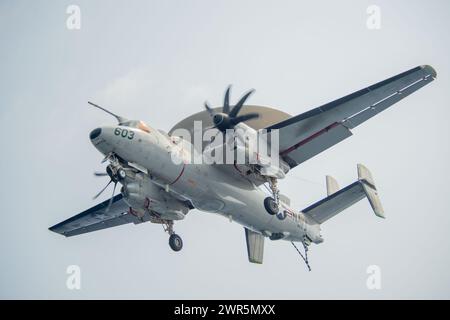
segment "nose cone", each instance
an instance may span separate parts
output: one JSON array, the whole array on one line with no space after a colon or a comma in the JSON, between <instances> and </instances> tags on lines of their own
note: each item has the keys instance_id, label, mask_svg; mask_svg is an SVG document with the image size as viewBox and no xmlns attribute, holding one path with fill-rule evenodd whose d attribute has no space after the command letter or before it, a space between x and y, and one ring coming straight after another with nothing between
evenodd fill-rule
<instances>
[{"instance_id":1,"label":"nose cone","mask_svg":"<svg viewBox=\"0 0 450 320\"><path fill-rule=\"evenodd\" d=\"M89 136L91 140L95 139L96 138L100 135L102 130L100 129L102 128L97 128L92 131L91 132Z\"/></svg>"}]
</instances>

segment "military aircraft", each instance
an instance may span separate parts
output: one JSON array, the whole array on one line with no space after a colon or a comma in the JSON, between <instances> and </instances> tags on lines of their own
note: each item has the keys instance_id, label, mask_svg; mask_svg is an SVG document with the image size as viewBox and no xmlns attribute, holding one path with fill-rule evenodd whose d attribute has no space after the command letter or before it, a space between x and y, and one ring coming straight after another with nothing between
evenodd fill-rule
<instances>
[{"instance_id":1,"label":"military aircraft","mask_svg":"<svg viewBox=\"0 0 450 320\"><path fill-rule=\"evenodd\" d=\"M435 79L437 74L431 66L422 65L294 117L275 109L244 104L253 91L249 91L234 105L230 105L230 87L226 90L223 107L211 108L205 101L205 110L182 120L167 133L149 126L142 121L129 120L93 103L88 103L116 117L118 124L99 127L90 132L90 141L105 156L106 172L94 173L98 176L109 176L110 182L94 198L98 197L110 184L114 185L112 198L49 228L50 230L69 237L130 223L137 224L150 221L161 225L169 235L169 245L176 252L183 248L183 240L174 232L174 222L184 219L191 209L220 214L244 226L249 261L253 263L263 263L264 239L291 241L309 267L307 252L310 243L318 244L322 242L321 225L345 209L366 197L377 217L385 217L374 180L369 170L361 164L357 165L358 180L340 190L335 179L330 176L326 176L326 197L300 211L291 208L289 199L278 191L277 181L283 178L293 168L352 135L351 130ZM224 155L217 151L219 146L226 146L234 154L243 155L243 161L217 161ZM269 151L265 154L250 148L246 142L249 137L256 137ZM201 137L207 131L212 131L208 139L201 139L201 143L194 143L176 132L182 132ZM293 242L299 242L304 246L304 256ZM120 193L115 196L115 190L118 183L122 185ZM202 161L192 161L193 157Z\"/></svg>"}]
</instances>

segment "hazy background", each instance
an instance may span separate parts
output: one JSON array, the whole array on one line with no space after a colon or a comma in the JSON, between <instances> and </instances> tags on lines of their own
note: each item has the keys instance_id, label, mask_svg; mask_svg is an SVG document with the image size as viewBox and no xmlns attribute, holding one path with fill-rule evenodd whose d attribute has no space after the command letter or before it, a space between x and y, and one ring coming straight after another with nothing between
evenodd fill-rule
<instances>
[{"instance_id":1,"label":"hazy background","mask_svg":"<svg viewBox=\"0 0 450 320\"><path fill-rule=\"evenodd\" d=\"M272 298L276 299L339 298L450 298L450 264L449 143L450 1L221 1L4 1L0 1L0 89L1 151L0 166L2 179L0 209L0 298L194 298ZM387 220L376 219L366 199L323 225L324 244L311 246L310 255L313 272L309 272L289 242L266 242L264 265L255 265L247 262L243 227L218 216L192 210L184 221L176 224L176 230L185 240L181 253L173 253L168 246L168 237L158 224L129 225L67 239L48 231L48 227L98 203L91 198L107 183L107 178L95 178L91 172L103 169L101 154L91 145L87 135L96 126L115 122L113 118L86 104L91 99L128 118L144 120L151 125L168 131L179 120L202 109L204 99L220 105L227 84L234 84L233 99L251 87L257 91L248 103L273 106L295 115L421 64L431 64L439 72L437 80L354 130L354 136L293 170L281 184L282 192L288 195L299 210L325 196L324 175L333 174L343 187L356 179L356 163L363 163L372 170L386 211ZM382 290L367 290L366 270L369 265L381 266ZM66 9L72 3L81 8L81 30L68 30ZM368 30L366 8L372 4L381 7L381 30ZM66 268L74 264L81 267L81 290L68 290ZM100 200L109 197L110 188Z\"/></svg>"}]
</instances>

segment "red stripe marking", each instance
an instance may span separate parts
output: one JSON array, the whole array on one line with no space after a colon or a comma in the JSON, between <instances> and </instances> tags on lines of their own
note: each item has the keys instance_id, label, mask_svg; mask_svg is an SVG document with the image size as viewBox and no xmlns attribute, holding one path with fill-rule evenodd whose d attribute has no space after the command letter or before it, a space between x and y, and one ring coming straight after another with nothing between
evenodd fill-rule
<instances>
[{"instance_id":1,"label":"red stripe marking","mask_svg":"<svg viewBox=\"0 0 450 320\"><path fill-rule=\"evenodd\" d=\"M129 211L129 213L136 217L137 217L137 215L135 211L136 210L133 210L130 206Z\"/></svg>"},{"instance_id":2,"label":"red stripe marking","mask_svg":"<svg viewBox=\"0 0 450 320\"><path fill-rule=\"evenodd\" d=\"M295 150L301 146L309 142L320 135L339 125L340 124L336 122L319 131L315 133L303 140L294 145L287 149L281 152L280 153L281 156L283 156Z\"/></svg>"},{"instance_id":3,"label":"red stripe marking","mask_svg":"<svg viewBox=\"0 0 450 320\"><path fill-rule=\"evenodd\" d=\"M180 178L183 174L185 169L186 164L184 162L183 164L183 168L181 172L175 180L171 183L168 185L172 185L176 183Z\"/></svg>"}]
</instances>

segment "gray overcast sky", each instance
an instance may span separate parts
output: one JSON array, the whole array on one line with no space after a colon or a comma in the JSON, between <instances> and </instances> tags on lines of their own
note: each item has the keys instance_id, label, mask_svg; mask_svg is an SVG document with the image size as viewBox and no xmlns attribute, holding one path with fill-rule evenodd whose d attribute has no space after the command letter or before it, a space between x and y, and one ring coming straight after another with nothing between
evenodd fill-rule
<instances>
[{"instance_id":1,"label":"gray overcast sky","mask_svg":"<svg viewBox=\"0 0 450 320\"><path fill-rule=\"evenodd\" d=\"M0 1L0 88L1 149L0 167L2 171L0 241L0 298L283 298L296 299L319 298L450 298L449 193L449 59L450 1L220 1ZM322 226L325 243L311 246L310 255L313 271L309 273L289 242L266 242L264 265L254 265L247 262L243 227L215 215L193 211L176 228L186 244L181 253L172 253L167 244L167 236L157 224L128 225L68 239L47 231L49 226L96 204L91 198L107 181L92 177L93 170L102 170L101 156L89 142L88 133L100 124L113 123L113 119L86 104L91 99L126 117L140 119L167 131L179 120L202 109L204 99L219 105L226 85L233 83L235 95L249 88L257 89L249 103L273 106L295 115L421 64L431 64L439 73L436 81L354 130L354 136L293 170L280 185L299 210L325 196L324 175L333 174L343 186L356 179L356 163L363 163L371 169L377 183L387 216L386 220L376 219L365 199ZM66 289L67 265L79 265L82 273L81 291ZM72 3L81 8L81 30L71 31L66 28L66 9ZM381 266L382 290L368 290L366 268L370 265ZM381 30L368 30L366 8L373 3L381 8Z\"/></svg>"}]
</instances>

